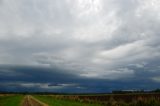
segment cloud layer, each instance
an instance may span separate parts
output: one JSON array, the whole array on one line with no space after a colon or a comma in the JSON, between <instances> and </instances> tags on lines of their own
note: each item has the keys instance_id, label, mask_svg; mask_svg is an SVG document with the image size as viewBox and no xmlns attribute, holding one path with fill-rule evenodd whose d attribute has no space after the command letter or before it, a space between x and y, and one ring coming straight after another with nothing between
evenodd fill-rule
<instances>
[{"instance_id":1,"label":"cloud layer","mask_svg":"<svg viewBox=\"0 0 160 106\"><path fill-rule=\"evenodd\" d=\"M17 67L17 68L22 66L31 67L31 69L26 68L26 73L17 73L15 71L5 70L0 69L0 77L10 74L7 78L10 80L5 79L6 84L2 85L12 85L10 81L15 75L21 78L25 74L34 72L32 67L50 68L46 73L46 77L50 73L54 78L55 68L59 70L62 76L75 76L81 79L94 79L106 81L114 81L127 79L132 82L135 82L134 78L152 81L156 83L160 82L160 77L159 73L160 69L160 45L159 41L160 37L159 35L160 19L159 7L160 2L157 0L89 0L65 0L61 1L57 0L17 0L13 1L7 0L0 0L0 62L1 66L11 66ZM40 87L43 80L46 84L50 85L50 80L54 81L56 79L41 79L42 81L38 81L35 79L30 80L25 77L26 81L23 80L15 79L16 85L33 87L32 84L35 83L35 85ZM73 87L76 82L70 83L72 85L64 85L65 86ZM37 72L33 74L35 75L42 72L37 70ZM62 80L60 75L57 79ZM14 70L13 67L10 70ZM21 84L25 82L27 84ZM63 81L60 85L63 85Z\"/></svg>"}]
</instances>

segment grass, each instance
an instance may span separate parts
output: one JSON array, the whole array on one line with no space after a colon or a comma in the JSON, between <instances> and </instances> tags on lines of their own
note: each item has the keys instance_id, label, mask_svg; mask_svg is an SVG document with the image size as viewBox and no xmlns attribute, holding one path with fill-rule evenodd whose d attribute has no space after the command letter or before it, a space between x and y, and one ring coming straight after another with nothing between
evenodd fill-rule
<instances>
[{"instance_id":1,"label":"grass","mask_svg":"<svg viewBox=\"0 0 160 106\"><path fill-rule=\"evenodd\" d=\"M96 104L87 103L79 102L71 100L58 99L48 96L34 96L34 97L47 104L50 106L101 106L100 104L94 103Z\"/></svg>"},{"instance_id":2,"label":"grass","mask_svg":"<svg viewBox=\"0 0 160 106\"><path fill-rule=\"evenodd\" d=\"M0 106L20 106L21 102L23 98L23 96L21 95L17 95L13 96L0 96Z\"/></svg>"}]
</instances>

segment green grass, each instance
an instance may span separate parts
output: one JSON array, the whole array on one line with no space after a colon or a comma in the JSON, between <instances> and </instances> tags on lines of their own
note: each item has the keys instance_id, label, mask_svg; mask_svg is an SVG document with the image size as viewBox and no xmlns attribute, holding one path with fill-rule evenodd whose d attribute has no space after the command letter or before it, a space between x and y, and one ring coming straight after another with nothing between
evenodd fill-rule
<instances>
[{"instance_id":1,"label":"green grass","mask_svg":"<svg viewBox=\"0 0 160 106\"><path fill-rule=\"evenodd\" d=\"M95 104L85 103L78 102L71 100L65 100L61 99L60 101L60 99L56 99L52 97L46 96L34 96L34 97L47 104L50 106L102 106L100 104L96 104L95 102Z\"/></svg>"},{"instance_id":2,"label":"green grass","mask_svg":"<svg viewBox=\"0 0 160 106\"><path fill-rule=\"evenodd\" d=\"M23 96L21 95L16 95L14 96L1 96L0 99L0 106L20 106L21 102L23 98Z\"/></svg>"}]
</instances>

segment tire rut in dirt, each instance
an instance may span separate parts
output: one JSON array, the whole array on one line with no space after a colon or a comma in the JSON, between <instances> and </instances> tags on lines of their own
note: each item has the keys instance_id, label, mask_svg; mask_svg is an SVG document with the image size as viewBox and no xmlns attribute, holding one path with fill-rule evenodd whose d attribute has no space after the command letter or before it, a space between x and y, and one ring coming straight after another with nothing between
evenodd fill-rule
<instances>
[{"instance_id":1,"label":"tire rut in dirt","mask_svg":"<svg viewBox=\"0 0 160 106\"><path fill-rule=\"evenodd\" d=\"M23 102L22 101L22 106L48 106L48 105L41 102L33 97L29 95L27 95L26 97L25 95Z\"/></svg>"}]
</instances>

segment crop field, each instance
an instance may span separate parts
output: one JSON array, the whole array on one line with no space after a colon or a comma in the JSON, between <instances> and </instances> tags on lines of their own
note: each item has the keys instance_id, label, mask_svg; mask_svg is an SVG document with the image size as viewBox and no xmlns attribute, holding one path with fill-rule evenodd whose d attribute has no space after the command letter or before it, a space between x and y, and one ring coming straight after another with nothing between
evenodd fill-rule
<instances>
[{"instance_id":1,"label":"crop field","mask_svg":"<svg viewBox=\"0 0 160 106\"><path fill-rule=\"evenodd\" d=\"M0 95L0 106L160 106L160 94L156 93L144 94L138 94L132 93L134 94L114 94L88 95L48 95L24 95L20 94L10 95Z\"/></svg>"}]
</instances>

